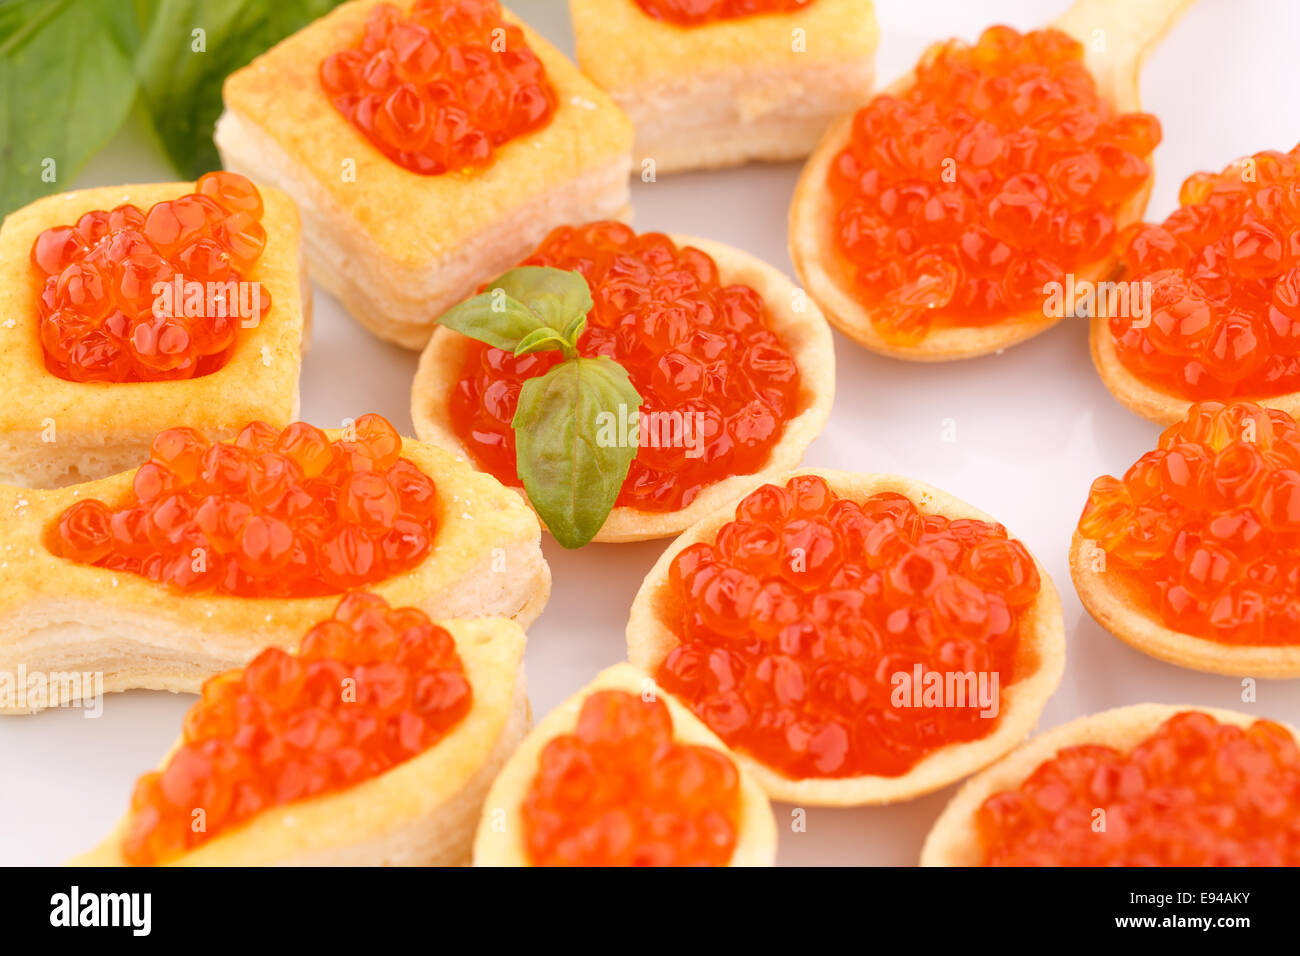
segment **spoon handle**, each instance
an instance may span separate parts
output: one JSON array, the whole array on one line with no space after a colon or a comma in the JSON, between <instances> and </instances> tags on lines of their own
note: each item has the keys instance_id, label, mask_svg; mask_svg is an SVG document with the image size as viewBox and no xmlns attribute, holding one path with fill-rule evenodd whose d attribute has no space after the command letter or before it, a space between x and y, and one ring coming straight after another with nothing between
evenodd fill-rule
<instances>
[{"instance_id":1,"label":"spoon handle","mask_svg":"<svg viewBox=\"0 0 1300 956\"><path fill-rule=\"evenodd\" d=\"M1139 109L1137 77L1144 58L1155 47L1194 0L1075 0L1074 4L1052 25L1072 36L1084 45L1086 62L1100 89L1121 110Z\"/></svg>"}]
</instances>

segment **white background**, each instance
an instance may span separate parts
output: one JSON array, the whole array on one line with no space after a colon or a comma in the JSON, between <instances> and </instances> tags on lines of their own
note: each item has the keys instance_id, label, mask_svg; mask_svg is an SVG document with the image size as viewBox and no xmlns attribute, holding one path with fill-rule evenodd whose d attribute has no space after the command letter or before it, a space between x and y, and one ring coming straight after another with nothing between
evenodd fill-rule
<instances>
[{"instance_id":1,"label":"white background","mask_svg":"<svg viewBox=\"0 0 1300 956\"><path fill-rule=\"evenodd\" d=\"M1242 705L1238 679L1197 674L1149 659L1106 634L1082 609L1068 577L1066 556L1070 535L1094 476L1120 472L1155 444L1158 428L1128 413L1107 393L1089 361L1084 321L1069 321L1004 355L926 367L875 357L837 334L838 392L829 425L806 457L809 465L906 474L935 484L994 514L1027 543L1048 569L1064 601L1069 656L1064 681L1042 715L1042 728L1114 706L1146 701L1224 706L1300 723L1300 703L1293 683L1260 681L1257 704ZM1163 122L1164 140L1156 153L1156 183L1147 218L1161 219L1175 207L1178 187L1187 175L1265 148L1289 149L1300 136L1296 51L1300 44L1300 4L1283 0L1199 0L1149 59L1142 81L1143 104ZM0 864L55 864L99 841L125 809L135 776L152 767L174 738L193 697L134 691L108 697L102 718L89 721L76 709L0 719ZM530 632L526 663L532 704L539 718L608 664L623 660L627 607L664 543L593 546L567 553L547 540L555 586L546 612ZM789 272L785 216L799 166L781 165L674 176L633 186L636 228L689 233L732 243ZM301 378L304 418L323 427L366 411L379 412L412 435L407 394L417 357L369 337L329 297L317 292L314 339ZM781 864L913 864L930 825L953 788L889 808L808 809L807 833L790 833L791 807L777 805ZM985 26L1002 21L1024 30L1049 21L1065 7L1065 0L887 0L876 4L882 34L876 65L883 86L910 65L928 42L954 35L973 40ZM74 186L175 179L136 119L87 169ZM507 0L510 6L568 53L572 47L563 0ZM942 441L946 419L955 423L956 442Z\"/></svg>"}]
</instances>

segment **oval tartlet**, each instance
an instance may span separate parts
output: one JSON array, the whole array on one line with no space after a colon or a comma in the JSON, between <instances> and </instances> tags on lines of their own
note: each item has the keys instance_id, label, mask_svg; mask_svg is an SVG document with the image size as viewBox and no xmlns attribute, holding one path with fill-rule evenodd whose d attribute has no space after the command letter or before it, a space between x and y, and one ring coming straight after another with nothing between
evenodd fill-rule
<instances>
[{"instance_id":1,"label":"oval tartlet","mask_svg":"<svg viewBox=\"0 0 1300 956\"><path fill-rule=\"evenodd\" d=\"M1065 665L1065 632L1061 604L1055 588L1042 565L1033 558L1041 583L1037 594L1024 612L1016 657L1017 675L1012 683L1000 689L1000 711L996 728L984 737L934 749L900 777L873 775L791 778L746 753L733 750L739 763L756 779L770 798L803 805L832 806L880 805L910 799L937 790L980 769L1011 750L1032 731L1045 704L1060 682ZM627 629L629 660L647 673L654 673L680 640L668 623L673 601L668 573L675 557L692 544L712 542L719 528L734 518L736 500L696 523L673 542L648 573L633 602ZM902 476L802 469L781 478L812 474L824 479L834 494L860 502L880 492L896 492L910 499L923 516L932 514L997 523L989 515L932 486Z\"/></svg>"},{"instance_id":2,"label":"oval tartlet","mask_svg":"<svg viewBox=\"0 0 1300 956\"><path fill-rule=\"evenodd\" d=\"M0 535L0 551L9 566L0 584L0 672L14 674L102 672L103 693L139 688L195 693L206 676L245 663L264 647L293 645L312 624L329 616L339 597L255 598L203 592L184 592L131 573L83 564L56 555L48 548L50 530L67 507L93 497L111 505L125 498L132 486L135 470L85 484L46 492L0 487L0 508L11 517ZM486 616L510 617L527 627L541 612L550 593L550 571L540 550L540 523L510 490L443 450L406 438L401 453L434 481L438 492L438 528L430 552L416 567L368 587L395 606L417 606L435 619ZM52 681L38 701L0 709L0 715L25 713L78 700L85 688ZM342 437L341 430L323 430L332 440Z\"/></svg>"},{"instance_id":3,"label":"oval tartlet","mask_svg":"<svg viewBox=\"0 0 1300 956\"><path fill-rule=\"evenodd\" d=\"M440 623L454 638L473 696L473 706L436 745L403 763L347 789L269 808L165 863L169 865L226 866L285 865L459 865L468 863L473 828L490 782L528 728L528 708L522 663L525 640L521 627L505 618L444 621ZM122 841L129 824L128 814L96 848L69 861L71 866L127 866Z\"/></svg>"},{"instance_id":4,"label":"oval tartlet","mask_svg":"<svg viewBox=\"0 0 1300 956\"><path fill-rule=\"evenodd\" d=\"M771 328L783 341L800 371L799 411L785 422L782 435L770 450L766 465L755 473L728 477L705 486L687 506L673 511L654 512L616 505L593 541L609 543L633 542L674 535L729 500L763 483L768 477L796 466L827 420L834 395L835 369L832 335L819 309L781 272L745 252L718 242L674 234L669 236L677 245L697 248L715 260L722 284L744 284L754 289L766 304ZM475 460L453 426L448 405L453 386L459 381L464 356L474 340L440 326L422 355L412 388L412 417L418 437L470 460Z\"/></svg>"},{"instance_id":5,"label":"oval tartlet","mask_svg":"<svg viewBox=\"0 0 1300 956\"><path fill-rule=\"evenodd\" d=\"M1050 328L1066 316L1048 316L1045 309L1011 316L988 325L935 327L916 345L892 343L875 329L868 309L858 300L847 268L829 240L836 220L836 207L826 177L839 153L850 144L854 114L835 122L810 157L801 174L789 212L789 248L797 275L837 329L868 349L890 357L923 362L949 361L994 353L1020 343ZM1139 13L1113 0L1080 0L1052 26L1080 40L1085 49L1084 61L1101 95L1119 114L1140 110L1138 72L1144 52L1156 43L1190 0L1164 0ZM1153 175L1148 175L1146 183L1116 210L1116 231L1142 217L1152 188ZM1115 269L1115 251L1103 260L1072 271L1076 279L1094 282L1107 279ZM913 68L882 92L894 96L914 86L916 73ZM1088 38L1100 27L1110 40L1099 50Z\"/></svg>"},{"instance_id":6,"label":"oval tartlet","mask_svg":"<svg viewBox=\"0 0 1300 956\"><path fill-rule=\"evenodd\" d=\"M1149 736L1172 716L1189 711L1208 715L1223 724L1246 727L1259 718L1226 709L1148 703L1122 707L1083 717L1041 734L965 783L944 809L927 836L920 858L921 866L983 866L984 855L976 825L976 814L986 799L997 793L1018 787L1042 764L1063 749L1086 744L1108 746L1126 753Z\"/></svg>"},{"instance_id":7,"label":"oval tartlet","mask_svg":"<svg viewBox=\"0 0 1300 956\"><path fill-rule=\"evenodd\" d=\"M541 751L554 738L574 730L584 701L595 691L622 690L639 696L654 686L652 679L629 664L617 664L600 672L590 683L559 706L533 728L501 770L488 793L474 843L474 866L532 866L524 841L525 823L520 808L538 770ZM669 695L662 696L673 721L673 741L713 749L733 759L739 774L740 801L735 845L729 866L771 866L774 860L777 840L776 825L768 800L756 782L746 773L744 765L692 713Z\"/></svg>"}]
</instances>

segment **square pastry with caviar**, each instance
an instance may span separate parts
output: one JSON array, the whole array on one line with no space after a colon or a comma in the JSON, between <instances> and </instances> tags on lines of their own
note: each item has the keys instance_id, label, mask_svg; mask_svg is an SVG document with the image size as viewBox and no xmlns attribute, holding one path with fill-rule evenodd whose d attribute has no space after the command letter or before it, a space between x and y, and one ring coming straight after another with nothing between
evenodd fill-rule
<instances>
[{"instance_id":1,"label":"square pastry with caviar","mask_svg":"<svg viewBox=\"0 0 1300 956\"><path fill-rule=\"evenodd\" d=\"M308 263L314 278L374 334L410 349L423 346L439 314L522 257L555 227L566 222L627 215L632 128L625 114L556 50L493 0L420 0L400 5L362 0L346 3L227 78L215 140L227 166L279 186L296 199L305 218Z\"/></svg>"},{"instance_id":2,"label":"square pastry with caviar","mask_svg":"<svg viewBox=\"0 0 1300 956\"><path fill-rule=\"evenodd\" d=\"M652 160L655 173L734 165L754 160L792 160L808 155L834 119L862 104L870 94L878 33L871 0L570 0L579 66L626 111L636 127L635 157L646 176Z\"/></svg>"},{"instance_id":3,"label":"square pastry with caviar","mask_svg":"<svg viewBox=\"0 0 1300 956\"><path fill-rule=\"evenodd\" d=\"M44 489L99 478L141 463L156 433L175 424L198 428L216 438L232 437L250 419L283 426L297 417L301 357L310 315L310 290L302 263L300 218L291 199L276 189L260 188L241 175L216 171L195 182L100 187L45 197L7 216L0 231L0 388L9 398L0 408L0 483Z\"/></svg>"}]
</instances>

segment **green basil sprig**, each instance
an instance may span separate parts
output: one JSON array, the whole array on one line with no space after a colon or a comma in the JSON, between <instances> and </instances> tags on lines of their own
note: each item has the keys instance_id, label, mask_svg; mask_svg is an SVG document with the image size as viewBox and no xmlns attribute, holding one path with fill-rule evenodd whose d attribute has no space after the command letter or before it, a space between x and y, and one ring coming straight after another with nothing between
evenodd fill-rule
<instances>
[{"instance_id":1,"label":"green basil sprig","mask_svg":"<svg viewBox=\"0 0 1300 956\"><path fill-rule=\"evenodd\" d=\"M560 544L572 549L587 544L603 525L615 503L637 449L633 443L601 440L601 434L623 434L623 428L601 428L608 415L620 423L643 403L622 365L608 357L581 357L576 346L593 303L587 281L577 273L546 267L521 267L505 273L484 292L457 305L441 316L438 323L492 346L519 355L548 350L559 350L565 357L547 373L524 381L513 421L518 475L536 511Z\"/></svg>"}]
</instances>

